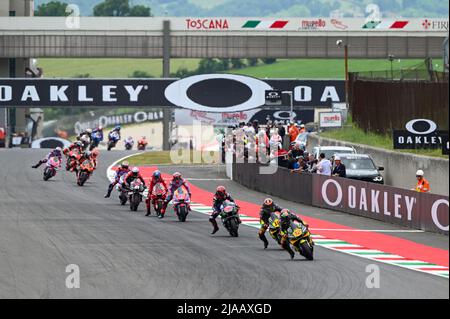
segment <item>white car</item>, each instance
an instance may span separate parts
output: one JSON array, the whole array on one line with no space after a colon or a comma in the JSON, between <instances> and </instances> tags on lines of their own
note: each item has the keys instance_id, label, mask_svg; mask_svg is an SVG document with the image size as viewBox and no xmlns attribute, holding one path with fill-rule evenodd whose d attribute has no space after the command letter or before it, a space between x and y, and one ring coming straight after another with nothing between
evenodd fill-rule
<instances>
[{"instance_id":1,"label":"white car","mask_svg":"<svg viewBox=\"0 0 450 319\"><path fill-rule=\"evenodd\" d=\"M312 153L316 159L318 159L320 154L324 153L326 158L331 160L331 157L336 154L342 154L340 153L351 154L357 154L356 150L352 147L338 146L317 146L313 148Z\"/></svg>"}]
</instances>

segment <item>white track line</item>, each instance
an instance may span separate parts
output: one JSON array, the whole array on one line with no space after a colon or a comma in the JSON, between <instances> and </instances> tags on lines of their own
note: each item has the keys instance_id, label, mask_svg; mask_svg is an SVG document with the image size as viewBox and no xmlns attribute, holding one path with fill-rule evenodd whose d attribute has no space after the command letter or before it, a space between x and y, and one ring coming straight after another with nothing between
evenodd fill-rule
<instances>
[{"instance_id":1,"label":"white track line","mask_svg":"<svg viewBox=\"0 0 450 319\"><path fill-rule=\"evenodd\" d=\"M331 231L350 232L379 232L392 233L396 232L401 233L422 233L425 231L421 230L404 230L396 229L392 230L374 229L342 229L322 228L309 228L312 230L327 231Z\"/></svg>"}]
</instances>

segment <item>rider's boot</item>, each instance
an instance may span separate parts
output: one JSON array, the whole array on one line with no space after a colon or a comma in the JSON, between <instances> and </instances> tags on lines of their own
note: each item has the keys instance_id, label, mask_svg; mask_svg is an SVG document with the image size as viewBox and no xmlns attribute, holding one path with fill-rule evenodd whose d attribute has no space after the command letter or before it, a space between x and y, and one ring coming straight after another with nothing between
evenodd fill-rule
<instances>
[{"instance_id":1,"label":"rider's boot","mask_svg":"<svg viewBox=\"0 0 450 319\"><path fill-rule=\"evenodd\" d=\"M210 218L210 222L211 222L213 226L213 230L211 234L215 234L219 229L218 224L217 226L217 222L214 218Z\"/></svg>"},{"instance_id":2,"label":"rider's boot","mask_svg":"<svg viewBox=\"0 0 450 319\"><path fill-rule=\"evenodd\" d=\"M113 187L113 184L110 184L108 188L107 194L103 197L108 198L109 198L113 189L114 185Z\"/></svg>"},{"instance_id":3,"label":"rider's boot","mask_svg":"<svg viewBox=\"0 0 450 319\"><path fill-rule=\"evenodd\" d=\"M263 241L264 245L264 249L266 249L268 246L268 242L266 237L265 234L259 234L259 238Z\"/></svg>"}]
</instances>

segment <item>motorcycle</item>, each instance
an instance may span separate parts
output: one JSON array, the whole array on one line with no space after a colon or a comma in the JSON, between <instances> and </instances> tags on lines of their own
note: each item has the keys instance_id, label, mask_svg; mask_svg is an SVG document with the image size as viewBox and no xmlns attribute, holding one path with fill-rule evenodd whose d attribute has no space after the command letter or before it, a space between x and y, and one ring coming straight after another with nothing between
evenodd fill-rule
<instances>
[{"instance_id":1,"label":"motorcycle","mask_svg":"<svg viewBox=\"0 0 450 319\"><path fill-rule=\"evenodd\" d=\"M280 223L280 212L275 212L273 213L272 213L269 219L269 233L272 238L280 245L281 245Z\"/></svg>"},{"instance_id":2,"label":"motorcycle","mask_svg":"<svg viewBox=\"0 0 450 319\"><path fill-rule=\"evenodd\" d=\"M130 203L130 210L133 211L137 211L138 207L142 200L144 196L144 192L145 188L144 185L140 179L136 179L131 182L128 193L128 195Z\"/></svg>"},{"instance_id":3,"label":"motorcycle","mask_svg":"<svg viewBox=\"0 0 450 319\"><path fill-rule=\"evenodd\" d=\"M238 217L239 207L234 203L230 201L225 201L222 205L222 207L220 215L223 225L228 231L232 237L238 237L238 230L239 224Z\"/></svg>"},{"instance_id":4,"label":"motorcycle","mask_svg":"<svg viewBox=\"0 0 450 319\"><path fill-rule=\"evenodd\" d=\"M123 181L122 182L122 178L121 181L116 185L116 189L119 193L119 197L120 203L123 207L127 202L128 200L128 192L125 188L121 186Z\"/></svg>"},{"instance_id":5,"label":"motorcycle","mask_svg":"<svg viewBox=\"0 0 450 319\"><path fill-rule=\"evenodd\" d=\"M80 165L77 181L77 185L79 186L83 186L84 184L89 178L92 174L95 168L91 160L85 159Z\"/></svg>"},{"instance_id":6,"label":"motorcycle","mask_svg":"<svg viewBox=\"0 0 450 319\"><path fill-rule=\"evenodd\" d=\"M300 255L304 256L307 260L313 260L313 255L314 243L311 237L308 227L302 224L293 221L288 229L288 238L290 243Z\"/></svg>"},{"instance_id":7,"label":"motorcycle","mask_svg":"<svg viewBox=\"0 0 450 319\"><path fill-rule=\"evenodd\" d=\"M142 151L145 150L148 143L145 139L141 139L138 141L137 148L137 149Z\"/></svg>"},{"instance_id":8,"label":"motorcycle","mask_svg":"<svg viewBox=\"0 0 450 319\"><path fill-rule=\"evenodd\" d=\"M114 132L110 132L108 136L108 141L107 150L109 151L116 146L117 143L120 139L120 137L117 131L112 131Z\"/></svg>"},{"instance_id":9,"label":"motorcycle","mask_svg":"<svg viewBox=\"0 0 450 319\"><path fill-rule=\"evenodd\" d=\"M82 155L78 149L73 149L68 153L67 158L66 167L66 171L73 171L76 167L78 162Z\"/></svg>"},{"instance_id":10,"label":"motorcycle","mask_svg":"<svg viewBox=\"0 0 450 319\"><path fill-rule=\"evenodd\" d=\"M180 187L174 192L173 201L173 206L176 214L180 222L185 222L190 209L190 198L188 193L184 191L182 187Z\"/></svg>"},{"instance_id":11,"label":"motorcycle","mask_svg":"<svg viewBox=\"0 0 450 319\"><path fill-rule=\"evenodd\" d=\"M97 147L103 139L103 134L101 132L97 131L93 133L92 132L92 137L90 147L90 151L91 151Z\"/></svg>"},{"instance_id":12,"label":"motorcycle","mask_svg":"<svg viewBox=\"0 0 450 319\"><path fill-rule=\"evenodd\" d=\"M133 139L126 139L125 142L125 149L128 150L132 150L134 143Z\"/></svg>"},{"instance_id":13,"label":"motorcycle","mask_svg":"<svg viewBox=\"0 0 450 319\"><path fill-rule=\"evenodd\" d=\"M161 215L161 210L164 206L164 201L166 197L166 191L164 187L163 187L161 183L157 183L153 188L152 191L152 195L153 201L150 197L149 200L152 200L153 204L153 207L158 217Z\"/></svg>"},{"instance_id":14,"label":"motorcycle","mask_svg":"<svg viewBox=\"0 0 450 319\"><path fill-rule=\"evenodd\" d=\"M43 173L43 177L44 181L46 181L55 176L57 171L59 168L61 164L59 158L57 157L52 157L46 162L46 166Z\"/></svg>"}]
</instances>

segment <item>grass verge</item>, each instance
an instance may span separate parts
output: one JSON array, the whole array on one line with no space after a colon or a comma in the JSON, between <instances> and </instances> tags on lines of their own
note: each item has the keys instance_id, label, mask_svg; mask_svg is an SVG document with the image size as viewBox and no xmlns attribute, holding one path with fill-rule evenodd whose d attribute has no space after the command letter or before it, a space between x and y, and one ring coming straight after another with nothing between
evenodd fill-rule
<instances>
[{"instance_id":1,"label":"grass verge","mask_svg":"<svg viewBox=\"0 0 450 319\"><path fill-rule=\"evenodd\" d=\"M389 150L393 150L393 141L392 136L388 135L383 135L377 134L370 132L365 132L354 123L350 119L343 128L325 131L319 134L321 137L330 138L347 142L368 145ZM419 149L417 150L394 150L400 152L433 157L437 157L449 159L449 155L442 155L442 150L438 149L430 150Z\"/></svg>"},{"instance_id":2,"label":"grass verge","mask_svg":"<svg viewBox=\"0 0 450 319\"><path fill-rule=\"evenodd\" d=\"M156 165L160 164L171 165L197 165L218 164L220 161L219 152L212 152L204 151L206 152L185 150L181 150L179 151L157 151L147 152L132 156L127 159L131 165L141 166L146 165Z\"/></svg>"}]
</instances>

